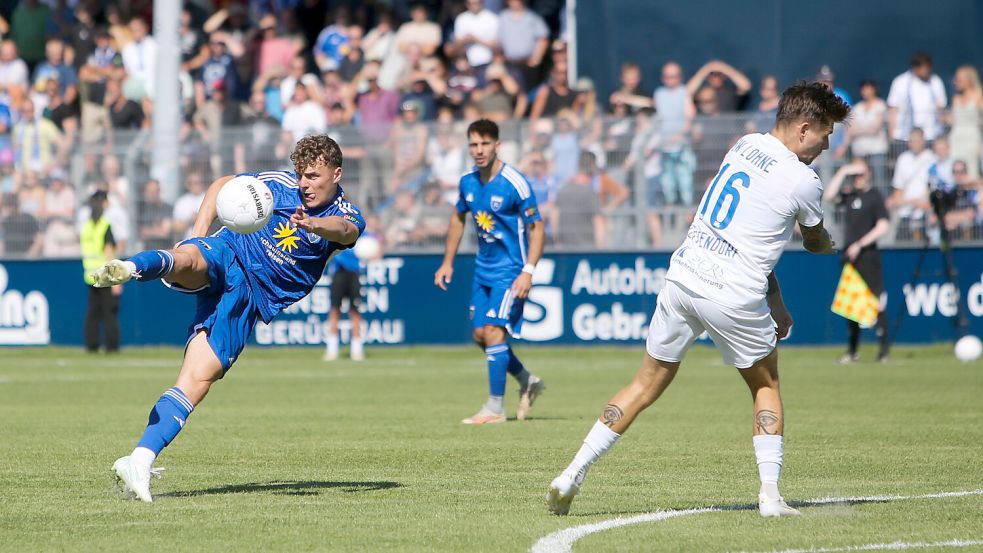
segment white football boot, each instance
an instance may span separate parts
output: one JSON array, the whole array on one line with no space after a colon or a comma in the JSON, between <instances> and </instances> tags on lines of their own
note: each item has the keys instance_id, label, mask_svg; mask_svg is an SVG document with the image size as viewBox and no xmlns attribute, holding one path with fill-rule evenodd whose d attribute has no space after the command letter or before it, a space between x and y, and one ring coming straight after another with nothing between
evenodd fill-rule
<instances>
[{"instance_id":1,"label":"white football boot","mask_svg":"<svg viewBox=\"0 0 983 553\"><path fill-rule=\"evenodd\" d=\"M524 388L520 389L520 400L516 415L517 420L525 420L529 414L534 403L537 398L546 388L545 383L542 379L533 375L529 377L528 385Z\"/></svg>"},{"instance_id":2,"label":"white football boot","mask_svg":"<svg viewBox=\"0 0 983 553\"><path fill-rule=\"evenodd\" d=\"M124 456L115 461L112 468L115 474L117 485L127 499L138 499L144 502L153 502L150 490L150 480L152 475L161 478L162 467L148 469L132 462L131 456Z\"/></svg>"},{"instance_id":3,"label":"white football boot","mask_svg":"<svg viewBox=\"0 0 983 553\"><path fill-rule=\"evenodd\" d=\"M553 514L562 516L568 514L572 502L575 496L579 493L580 487L586 475L586 469L581 471L576 475L572 475L566 472L562 473L553 480L546 495L546 500L549 511Z\"/></svg>"},{"instance_id":4,"label":"white football boot","mask_svg":"<svg viewBox=\"0 0 983 553\"><path fill-rule=\"evenodd\" d=\"M791 507L780 497L776 499L769 498L764 494L759 494L759 512L762 517L767 517L796 516L802 515L800 511Z\"/></svg>"},{"instance_id":5,"label":"white football boot","mask_svg":"<svg viewBox=\"0 0 983 553\"><path fill-rule=\"evenodd\" d=\"M116 259L110 261L92 273L91 275L94 280L93 286L97 288L104 288L124 283L130 280L133 275L131 267L132 263L129 263Z\"/></svg>"}]
</instances>

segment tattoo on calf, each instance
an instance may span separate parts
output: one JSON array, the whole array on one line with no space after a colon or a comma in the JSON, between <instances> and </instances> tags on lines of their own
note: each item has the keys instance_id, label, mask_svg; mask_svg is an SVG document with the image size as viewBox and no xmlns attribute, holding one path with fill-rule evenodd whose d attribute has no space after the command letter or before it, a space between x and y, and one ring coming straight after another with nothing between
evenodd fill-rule
<instances>
[{"instance_id":1,"label":"tattoo on calf","mask_svg":"<svg viewBox=\"0 0 983 553\"><path fill-rule=\"evenodd\" d=\"M606 426L611 427L623 418L624 413L622 409L616 405L612 404L608 404L604 409L602 413L601 420Z\"/></svg>"},{"instance_id":2,"label":"tattoo on calf","mask_svg":"<svg viewBox=\"0 0 983 553\"><path fill-rule=\"evenodd\" d=\"M778 425L780 421L779 417L774 411L768 410L762 410L755 413L755 425L757 430L766 435L773 435L778 434Z\"/></svg>"}]
</instances>

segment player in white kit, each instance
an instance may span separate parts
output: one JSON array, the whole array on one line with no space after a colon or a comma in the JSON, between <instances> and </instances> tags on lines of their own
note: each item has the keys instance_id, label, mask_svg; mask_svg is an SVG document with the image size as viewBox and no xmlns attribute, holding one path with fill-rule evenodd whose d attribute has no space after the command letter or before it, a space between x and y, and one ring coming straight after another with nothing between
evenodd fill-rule
<instances>
[{"instance_id":1,"label":"player in white kit","mask_svg":"<svg viewBox=\"0 0 983 553\"><path fill-rule=\"evenodd\" d=\"M687 350L703 331L707 332L727 363L739 369L753 396L753 443L760 476L759 513L765 517L801 514L785 502L777 490L783 455L783 412L777 366L777 340L786 336L792 324L773 271L797 222L800 227L806 250L815 253L834 253L834 245L823 225L821 180L808 165L826 148L834 123L844 121L850 107L822 85L799 83L786 89L780 102L773 132L743 136L727 153L715 178L706 190L684 243L674 252L650 325L642 365L631 383L611 398L572 462L550 485L546 501L552 514L566 515L591 465L620 438L641 411L653 403L671 383Z\"/></svg>"}]
</instances>

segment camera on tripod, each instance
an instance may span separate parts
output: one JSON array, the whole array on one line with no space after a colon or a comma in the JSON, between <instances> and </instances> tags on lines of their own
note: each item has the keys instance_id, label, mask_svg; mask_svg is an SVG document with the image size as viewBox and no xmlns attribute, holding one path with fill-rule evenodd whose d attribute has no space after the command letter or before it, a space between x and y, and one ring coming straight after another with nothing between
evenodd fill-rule
<instances>
[{"instance_id":1,"label":"camera on tripod","mask_svg":"<svg viewBox=\"0 0 983 553\"><path fill-rule=\"evenodd\" d=\"M930 202L935 213L940 219L957 205L958 200L965 194L965 190L959 187L954 183L945 182L941 179L935 177L930 179L929 184L930 191L929 196Z\"/></svg>"}]
</instances>

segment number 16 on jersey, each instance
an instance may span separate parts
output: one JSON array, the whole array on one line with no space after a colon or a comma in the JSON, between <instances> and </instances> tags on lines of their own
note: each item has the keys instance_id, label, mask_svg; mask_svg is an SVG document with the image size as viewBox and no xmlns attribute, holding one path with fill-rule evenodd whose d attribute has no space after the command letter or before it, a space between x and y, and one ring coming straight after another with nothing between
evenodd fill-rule
<instances>
[{"instance_id":1,"label":"number 16 on jersey","mask_svg":"<svg viewBox=\"0 0 983 553\"><path fill-rule=\"evenodd\" d=\"M733 172L718 192L718 186L723 176L727 171L730 164L728 163L723 165L711 184L704 198L698 215L716 229L724 229L728 227L732 220L739 205L741 197L740 193L741 187L745 189L750 187L750 177L743 171ZM711 203L713 204L709 219L704 218Z\"/></svg>"}]
</instances>

